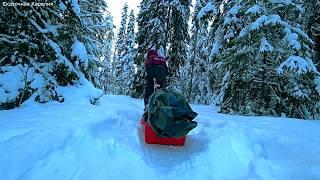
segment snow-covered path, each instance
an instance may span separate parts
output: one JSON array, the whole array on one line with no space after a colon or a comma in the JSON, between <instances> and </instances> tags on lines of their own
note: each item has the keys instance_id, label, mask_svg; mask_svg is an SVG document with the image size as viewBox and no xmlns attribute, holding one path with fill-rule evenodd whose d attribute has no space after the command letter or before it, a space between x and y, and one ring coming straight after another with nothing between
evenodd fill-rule
<instances>
[{"instance_id":1,"label":"snow-covered path","mask_svg":"<svg viewBox=\"0 0 320 180\"><path fill-rule=\"evenodd\" d=\"M84 96L85 91L74 88L73 92L69 90L64 104L55 103L41 104L30 103L21 108L8 111L0 111L0 169L1 179L122 179L236 179L320 179L320 121L307 121L281 118L259 117L243 117L218 114L213 107L194 105L194 110L199 114L197 118L198 127L191 132L184 147L152 145L147 145L140 141L138 130L140 126L139 121L144 106L142 101L123 96L104 96L98 106L92 106Z\"/></svg>"}]
</instances>

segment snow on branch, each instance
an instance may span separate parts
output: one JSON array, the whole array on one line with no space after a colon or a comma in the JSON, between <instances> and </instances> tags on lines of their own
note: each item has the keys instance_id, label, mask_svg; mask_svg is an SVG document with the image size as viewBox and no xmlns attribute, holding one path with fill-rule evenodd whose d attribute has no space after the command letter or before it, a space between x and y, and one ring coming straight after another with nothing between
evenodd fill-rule
<instances>
[{"instance_id":1,"label":"snow on branch","mask_svg":"<svg viewBox=\"0 0 320 180\"><path fill-rule=\"evenodd\" d=\"M39 12L38 12L32 7L33 10L37 16L41 21L45 27L45 29L41 28L40 25L37 24L34 20L29 18L29 19L34 26L42 33L51 33L55 36L59 35L58 34L58 28L60 28L60 26L51 24L52 23L49 23L43 19Z\"/></svg>"},{"instance_id":2,"label":"snow on branch","mask_svg":"<svg viewBox=\"0 0 320 180\"><path fill-rule=\"evenodd\" d=\"M218 54L219 52L219 48L220 50L221 46L220 42L216 41L215 41L212 46L211 53L210 52L210 57L214 57L213 56Z\"/></svg>"},{"instance_id":3,"label":"snow on branch","mask_svg":"<svg viewBox=\"0 0 320 180\"><path fill-rule=\"evenodd\" d=\"M319 36L320 34L320 24L315 23L316 26L312 26L311 29L312 33L316 36ZM316 27L317 26L319 27Z\"/></svg>"},{"instance_id":4,"label":"snow on branch","mask_svg":"<svg viewBox=\"0 0 320 180\"><path fill-rule=\"evenodd\" d=\"M81 15L80 11L80 7L78 3L78 0L72 0L71 3L72 9L77 16L80 16Z\"/></svg>"},{"instance_id":5,"label":"snow on branch","mask_svg":"<svg viewBox=\"0 0 320 180\"><path fill-rule=\"evenodd\" d=\"M317 76L316 80L315 78L316 90L320 96L320 76Z\"/></svg>"},{"instance_id":6,"label":"snow on branch","mask_svg":"<svg viewBox=\"0 0 320 180\"><path fill-rule=\"evenodd\" d=\"M260 14L262 10L261 6L257 5L255 5L251 7L246 11L245 15L246 14Z\"/></svg>"},{"instance_id":7,"label":"snow on branch","mask_svg":"<svg viewBox=\"0 0 320 180\"><path fill-rule=\"evenodd\" d=\"M36 30L37 28L39 32L40 31L42 33L49 33L48 29L44 29L39 26L34 20L30 19L30 20L32 24L32 26L33 24L35 28L36 26Z\"/></svg>"},{"instance_id":8,"label":"snow on branch","mask_svg":"<svg viewBox=\"0 0 320 180\"><path fill-rule=\"evenodd\" d=\"M201 19L206 16L209 15L213 14L213 15L217 13L217 9L215 5L210 2L200 10L197 16L198 19Z\"/></svg>"},{"instance_id":9,"label":"snow on branch","mask_svg":"<svg viewBox=\"0 0 320 180\"><path fill-rule=\"evenodd\" d=\"M77 40L76 40L72 46L72 50L71 57L78 57L81 63L83 63L86 70L88 67L88 55L85 45L81 42Z\"/></svg>"},{"instance_id":10,"label":"snow on branch","mask_svg":"<svg viewBox=\"0 0 320 180\"><path fill-rule=\"evenodd\" d=\"M13 101L19 94L19 89L22 89L23 87L23 76L20 71L18 67L19 66L2 66L4 67L0 67L0 70L4 71L6 73L0 74L0 99L0 104L3 103ZM6 82L10 82L11 83L6 83Z\"/></svg>"},{"instance_id":11,"label":"snow on branch","mask_svg":"<svg viewBox=\"0 0 320 180\"><path fill-rule=\"evenodd\" d=\"M28 17L27 14L28 13L22 13L15 5L14 7L15 11L20 15L24 17L28 18L31 23L38 31L44 34L48 33L52 33L55 36L59 35L58 34L58 28L60 28L60 26L49 23L43 19L41 15L36 9L31 6L31 9L43 24L45 27L46 28L42 28L35 20L35 17ZM58 15L57 13L53 13L53 14ZM51 10L50 12L55 12ZM43 8L42 11L44 11Z\"/></svg>"},{"instance_id":12,"label":"snow on branch","mask_svg":"<svg viewBox=\"0 0 320 180\"><path fill-rule=\"evenodd\" d=\"M43 35L49 45L55 52L56 58L57 56L57 60L59 63L63 63L69 70L77 73L78 75L77 71L78 72L74 67L70 61L62 54L60 46L49 38L44 35Z\"/></svg>"},{"instance_id":13,"label":"snow on branch","mask_svg":"<svg viewBox=\"0 0 320 180\"><path fill-rule=\"evenodd\" d=\"M2 41L13 44L22 43L27 42L27 39L22 39L18 36L21 35L21 34L15 36L11 36L4 34L0 34L0 42Z\"/></svg>"},{"instance_id":14,"label":"snow on branch","mask_svg":"<svg viewBox=\"0 0 320 180\"><path fill-rule=\"evenodd\" d=\"M247 35L250 31L254 31L259 29L264 26L273 25L279 25L283 26L284 30L285 31L287 35L287 39L291 46L292 46L296 49L300 49L298 48L302 46L298 44L301 44L296 40L298 40L297 35L299 35L306 39L308 42L313 44L314 42L309 38L307 34L300 29L292 26L286 22L282 20L280 16L276 14L272 14L267 16L265 15L263 15L258 18L252 23L244 27L241 31L239 35L241 37L243 37ZM292 34L291 35L291 30L295 32L297 33ZM290 33L287 32L289 32L290 30Z\"/></svg>"},{"instance_id":15,"label":"snow on branch","mask_svg":"<svg viewBox=\"0 0 320 180\"><path fill-rule=\"evenodd\" d=\"M241 9L241 6L239 5L237 5L233 7L227 12L231 15L237 15L238 14L240 9Z\"/></svg>"},{"instance_id":16,"label":"snow on branch","mask_svg":"<svg viewBox=\"0 0 320 180\"><path fill-rule=\"evenodd\" d=\"M66 5L62 2L60 0L59 5L59 9L64 12L64 11L68 10L67 9Z\"/></svg>"},{"instance_id":17,"label":"snow on branch","mask_svg":"<svg viewBox=\"0 0 320 180\"><path fill-rule=\"evenodd\" d=\"M184 18L185 16L187 11L188 10L186 9L190 7L185 7L183 4L181 4L180 0L173 0L170 2L170 6L177 10L179 12L183 15Z\"/></svg>"},{"instance_id":18,"label":"snow on branch","mask_svg":"<svg viewBox=\"0 0 320 180\"><path fill-rule=\"evenodd\" d=\"M86 79L84 75L81 71L76 70L76 69L72 63L71 63L67 57L62 54L60 46L49 38L44 35L43 36L46 40L50 47L55 51L57 59L55 60L59 63L60 63L64 64L67 67L69 71L76 73L79 78L80 82L82 82L87 81L84 79Z\"/></svg>"},{"instance_id":19,"label":"snow on branch","mask_svg":"<svg viewBox=\"0 0 320 180\"><path fill-rule=\"evenodd\" d=\"M250 25L250 31L259 29L259 28L263 26L264 23L268 20L270 19L266 16L264 15L260 17L254 22Z\"/></svg>"},{"instance_id":20,"label":"snow on branch","mask_svg":"<svg viewBox=\"0 0 320 180\"><path fill-rule=\"evenodd\" d=\"M293 47L293 48L298 50L301 49L301 45L299 41L298 40L298 35L295 33L291 33L287 35L287 41L289 42L289 46Z\"/></svg>"},{"instance_id":21,"label":"snow on branch","mask_svg":"<svg viewBox=\"0 0 320 180\"><path fill-rule=\"evenodd\" d=\"M287 69L296 73L299 75L304 74L308 72L312 72L317 73L317 70L311 59L307 58L306 59L299 56L289 56L289 58L280 65L277 69L277 73L279 74L283 74L283 72Z\"/></svg>"},{"instance_id":22,"label":"snow on branch","mask_svg":"<svg viewBox=\"0 0 320 180\"><path fill-rule=\"evenodd\" d=\"M233 7L228 11L226 16L225 16L223 25L228 25L232 23L236 23L240 21L240 18L237 17L237 13L238 14L241 7L240 5L236 5Z\"/></svg>"},{"instance_id":23,"label":"snow on branch","mask_svg":"<svg viewBox=\"0 0 320 180\"><path fill-rule=\"evenodd\" d=\"M263 52L261 53L268 52L272 52L274 48L273 47L267 40L266 37L263 37L261 40L259 52Z\"/></svg>"},{"instance_id":24,"label":"snow on branch","mask_svg":"<svg viewBox=\"0 0 320 180\"><path fill-rule=\"evenodd\" d=\"M56 80L46 71L44 71L38 64L40 63L36 63L33 58L32 60L31 58L30 63L34 69L35 69L40 72L41 75L43 75L43 77L49 81L55 83L53 84L57 84Z\"/></svg>"},{"instance_id":25,"label":"snow on branch","mask_svg":"<svg viewBox=\"0 0 320 180\"><path fill-rule=\"evenodd\" d=\"M222 33L218 33L216 37L214 38L214 42L213 42L211 51L209 57L210 55L210 59L211 58L219 53L219 51L222 46L221 47L221 43L223 36L222 38ZM218 27L217 31L215 32L220 32L222 31L222 27Z\"/></svg>"},{"instance_id":26,"label":"snow on branch","mask_svg":"<svg viewBox=\"0 0 320 180\"><path fill-rule=\"evenodd\" d=\"M280 4L283 5L281 4L285 5L289 5L293 3L292 0L272 0L271 2L275 4Z\"/></svg>"}]
</instances>

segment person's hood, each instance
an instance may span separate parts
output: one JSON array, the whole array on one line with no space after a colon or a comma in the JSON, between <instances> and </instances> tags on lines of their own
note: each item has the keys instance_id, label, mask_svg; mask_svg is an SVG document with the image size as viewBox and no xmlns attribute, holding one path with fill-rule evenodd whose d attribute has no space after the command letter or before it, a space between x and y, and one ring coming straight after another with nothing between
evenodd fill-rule
<instances>
[{"instance_id":1,"label":"person's hood","mask_svg":"<svg viewBox=\"0 0 320 180\"><path fill-rule=\"evenodd\" d=\"M149 49L147 54L147 58L153 56L158 56L158 51L154 49Z\"/></svg>"}]
</instances>

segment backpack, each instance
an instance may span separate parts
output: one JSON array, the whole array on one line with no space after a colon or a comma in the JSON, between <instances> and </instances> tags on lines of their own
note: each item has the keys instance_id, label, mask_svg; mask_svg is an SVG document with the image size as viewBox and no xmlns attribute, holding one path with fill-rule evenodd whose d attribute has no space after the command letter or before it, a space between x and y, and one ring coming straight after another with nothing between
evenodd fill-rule
<instances>
[{"instance_id":1,"label":"backpack","mask_svg":"<svg viewBox=\"0 0 320 180\"><path fill-rule=\"evenodd\" d=\"M168 69L165 60L162 58L157 57L153 56L151 57L149 57L146 62L146 66L147 78L153 79L154 78L156 79L157 83L163 83L165 82L168 75Z\"/></svg>"}]
</instances>

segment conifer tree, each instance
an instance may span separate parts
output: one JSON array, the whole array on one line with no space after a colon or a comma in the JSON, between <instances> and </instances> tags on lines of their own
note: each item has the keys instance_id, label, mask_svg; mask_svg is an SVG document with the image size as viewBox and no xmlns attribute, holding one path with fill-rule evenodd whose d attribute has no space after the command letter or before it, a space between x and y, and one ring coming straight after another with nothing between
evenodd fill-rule
<instances>
[{"instance_id":1,"label":"conifer tree","mask_svg":"<svg viewBox=\"0 0 320 180\"><path fill-rule=\"evenodd\" d=\"M144 81L141 81L142 77L144 80L144 70L143 63L146 54L149 48L154 48L158 49L160 54L164 56L169 56L169 71L174 80L173 84L178 85L179 70L183 65L187 56L187 46L189 38L188 29L188 22L190 14L190 9L191 1L187 0L176 0L174 1L164 0L141 1L140 11L138 17L138 28L137 39L138 47L135 62L137 66L137 74L136 74L133 88L134 90L133 96L138 97L142 96L144 88Z\"/></svg>"},{"instance_id":2,"label":"conifer tree","mask_svg":"<svg viewBox=\"0 0 320 180\"><path fill-rule=\"evenodd\" d=\"M104 66L101 62L101 58L110 61L112 45L113 31L113 27L112 16L111 16L106 3L104 0L93 0L88 2L80 1L79 5L81 9L81 22L80 26L85 29L81 34L77 34L78 39L81 38L88 52L88 68L85 72L86 78L90 80L95 86L101 87L98 81L99 72L98 68Z\"/></svg>"},{"instance_id":3,"label":"conifer tree","mask_svg":"<svg viewBox=\"0 0 320 180\"><path fill-rule=\"evenodd\" d=\"M305 0L304 3L304 13L303 18L304 16L303 23L305 30L309 36L314 42L313 48L315 52L315 57L314 55L315 62L318 66L318 70L320 71L320 1L309 0Z\"/></svg>"},{"instance_id":4,"label":"conifer tree","mask_svg":"<svg viewBox=\"0 0 320 180\"><path fill-rule=\"evenodd\" d=\"M177 81L179 76L179 70L185 63L187 56L187 46L189 42L188 24L190 15L190 11L191 1L187 0L176 0L174 1L170 1L170 5L169 18L170 20L168 25L168 29L170 29L169 38L169 45L170 43L169 52L170 57L169 64L169 70L171 74L173 81ZM173 82L174 84L178 82Z\"/></svg>"},{"instance_id":5,"label":"conifer tree","mask_svg":"<svg viewBox=\"0 0 320 180\"><path fill-rule=\"evenodd\" d=\"M219 63L219 67L225 75L220 79L221 85L219 89L221 101L221 111L226 113L233 112L244 114L258 114L279 115L283 113L290 117L307 118L314 118L316 107L315 103L320 100L316 82L319 77L319 75L312 60L312 52L310 51L311 39L300 28L296 20L301 12L298 4L288 4L283 1L270 2L249 0L251 1L233 1L229 3L230 7L224 17L224 22L219 28L219 34L214 35L220 42L218 48L213 49L213 60Z\"/></svg>"},{"instance_id":6,"label":"conifer tree","mask_svg":"<svg viewBox=\"0 0 320 180\"><path fill-rule=\"evenodd\" d=\"M137 71L134 75L134 79L132 87L132 97L143 97L145 83L144 81L145 77L144 68L144 56L147 51L148 47L147 40L147 32L148 34L147 24L149 19L148 17L148 13L147 4L148 0L143 0L140 4L140 8L137 19L138 26L138 30L136 38L138 46L137 49L134 59L134 63L137 67Z\"/></svg>"},{"instance_id":7,"label":"conifer tree","mask_svg":"<svg viewBox=\"0 0 320 180\"><path fill-rule=\"evenodd\" d=\"M137 68L137 72L134 78L134 83L132 89L133 90L132 95L134 97L142 97L144 89L144 81L145 77L144 68L144 62L146 54L149 48L155 48L159 50L165 56L167 52L167 39L169 31L166 22L168 17L167 14L168 0L143 0L140 5L140 10L137 19L138 23L137 42L138 46L135 58L135 63Z\"/></svg>"},{"instance_id":8,"label":"conifer tree","mask_svg":"<svg viewBox=\"0 0 320 180\"><path fill-rule=\"evenodd\" d=\"M209 21L216 12L216 7L214 3L210 0L200 0L196 1L194 13L192 19L191 38L189 58L186 66L189 70L185 71L190 75L182 79L182 77L180 84L188 86L183 92L185 92L190 101L193 102L205 104L211 103L213 100L213 96L211 88L211 82L210 77L211 73L211 63L209 59L209 43L208 39L209 35L208 31ZM189 83L182 83L187 82Z\"/></svg>"},{"instance_id":9,"label":"conifer tree","mask_svg":"<svg viewBox=\"0 0 320 180\"><path fill-rule=\"evenodd\" d=\"M63 101L63 97L57 93L56 87L77 84L89 80L94 83L97 76L97 67L99 63L99 58L103 53L100 49L104 49L104 43L100 43L103 39L102 37L111 25L102 15L106 8L106 4L103 0L95 1L91 4L81 4L74 0L66 0L51 3L46 7L19 6L17 7L2 7L0 31L1 61L1 80L15 73L15 81L20 85L15 89L10 89L7 82L0 82L1 85L0 90L5 92L0 104L6 108L12 108L18 106L25 100L34 95L36 101L41 102L45 102L52 100Z\"/></svg>"},{"instance_id":10,"label":"conifer tree","mask_svg":"<svg viewBox=\"0 0 320 180\"><path fill-rule=\"evenodd\" d=\"M125 48L126 42L126 33L127 29L128 13L128 5L129 4L125 3L122 9L121 23L120 24L119 31L117 36L116 49L116 56L115 60L117 59L121 59L126 52L126 46Z\"/></svg>"},{"instance_id":11,"label":"conifer tree","mask_svg":"<svg viewBox=\"0 0 320 180\"><path fill-rule=\"evenodd\" d=\"M124 94L122 87L123 82L122 75L124 74L123 69L123 58L127 52L126 42L126 38L127 34L126 33L127 29L128 15L128 7L127 3L125 3L122 9L121 24L120 22L119 31L117 37L116 47L115 52L115 56L113 59L113 71L114 81L115 79L114 85L113 94Z\"/></svg>"},{"instance_id":12,"label":"conifer tree","mask_svg":"<svg viewBox=\"0 0 320 180\"><path fill-rule=\"evenodd\" d=\"M131 86L133 85L134 69L134 59L135 48L134 50L135 42L135 34L134 30L135 26L135 20L134 11L132 10L130 14L127 26L127 29L125 37L125 47L123 57L117 61L117 67L120 68L120 72L123 72L120 74L118 74L117 79L118 83L117 84L118 94L130 95Z\"/></svg>"}]
</instances>

